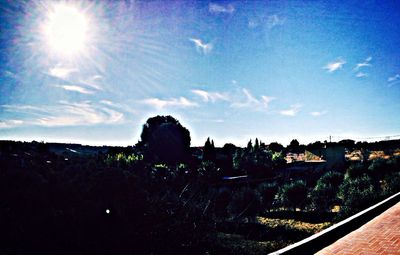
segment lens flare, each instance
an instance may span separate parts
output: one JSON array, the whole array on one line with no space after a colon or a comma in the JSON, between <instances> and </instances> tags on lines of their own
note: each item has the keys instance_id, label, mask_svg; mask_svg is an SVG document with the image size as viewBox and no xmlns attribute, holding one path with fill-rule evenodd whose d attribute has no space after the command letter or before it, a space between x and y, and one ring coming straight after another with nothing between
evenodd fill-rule
<instances>
[{"instance_id":1,"label":"lens flare","mask_svg":"<svg viewBox=\"0 0 400 255\"><path fill-rule=\"evenodd\" d=\"M88 33L90 26L88 19L83 12L76 8L65 4L60 4L55 6L48 12L47 17L43 27L43 32L45 40L51 50L60 55L67 56L73 56L78 54L84 52L86 47L89 42Z\"/></svg>"}]
</instances>

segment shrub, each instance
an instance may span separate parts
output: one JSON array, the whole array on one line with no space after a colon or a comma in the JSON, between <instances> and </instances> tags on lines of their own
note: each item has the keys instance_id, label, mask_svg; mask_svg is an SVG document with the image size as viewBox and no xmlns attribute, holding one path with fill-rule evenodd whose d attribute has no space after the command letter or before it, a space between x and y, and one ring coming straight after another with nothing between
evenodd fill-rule
<instances>
[{"instance_id":1,"label":"shrub","mask_svg":"<svg viewBox=\"0 0 400 255\"><path fill-rule=\"evenodd\" d=\"M389 196L394 194L398 192L400 192L400 172L395 172L397 173L393 173L386 176L383 182L383 186L382 193L384 196Z\"/></svg>"},{"instance_id":2,"label":"shrub","mask_svg":"<svg viewBox=\"0 0 400 255\"><path fill-rule=\"evenodd\" d=\"M367 168L364 164L360 163L356 163L351 165L350 165L346 172L346 177L348 177L354 179L363 176L363 175L368 173L368 169Z\"/></svg>"},{"instance_id":3,"label":"shrub","mask_svg":"<svg viewBox=\"0 0 400 255\"><path fill-rule=\"evenodd\" d=\"M307 188L303 180L298 180L291 183L286 184L282 187L280 189L277 194L278 200L283 207L290 207L294 210L299 207L302 208L304 207L306 199L307 199Z\"/></svg>"},{"instance_id":4,"label":"shrub","mask_svg":"<svg viewBox=\"0 0 400 255\"><path fill-rule=\"evenodd\" d=\"M310 192L310 196L313 208L319 211L329 211L333 205L337 202L337 194L339 189L339 185L343 182L343 174L336 172L331 171L325 174L318 180L316 185L312 191Z\"/></svg>"},{"instance_id":5,"label":"shrub","mask_svg":"<svg viewBox=\"0 0 400 255\"><path fill-rule=\"evenodd\" d=\"M364 174L360 177L356 178L345 178L343 184L339 188L339 192L338 197L341 199L342 203L340 214L341 217L346 217L362 210L369 206L376 201L377 197L376 189L373 184L373 180L368 176Z\"/></svg>"},{"instance_id":6,"label":"shrub","mask_svg":"<svg viewBox=\"0 0 400 255\"><path fill-rule=\"evenodd\" d=\"M257 189L261 197L261 201L262 209L270 210L272 206L274 199L278 190L278 187L276 182L272 182L274 183L264 183L259 185Z\"/></svg>"},{"instance_id":7,"label":"shrub","mask_svg":"<svg viewBox=\"0 0 400 255\"><path fill-rule=\"evenodd\" d=\"M229 211L234 218L238 219L243 217L247 217L250 220L254 221L255 217L260 210L261 201L259 193L253 189L246 187L236 191L233 195L232 199L229 205Z\"/></svg>"}]
</instances>

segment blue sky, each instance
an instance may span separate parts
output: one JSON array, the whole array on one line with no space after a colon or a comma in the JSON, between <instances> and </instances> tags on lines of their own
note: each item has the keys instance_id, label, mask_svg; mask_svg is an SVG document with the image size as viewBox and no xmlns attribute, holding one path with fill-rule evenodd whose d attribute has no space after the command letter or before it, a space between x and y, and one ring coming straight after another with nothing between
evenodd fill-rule
<instances>
[{"instance_id":1,"label":"blue sky","mask_svg":"<svg viewBox=\"0 0 400 255\"><path fill-rule=\"evenodd\" d=\"M302 143L327 140L330 134L334 139L376 137L400 134L400 26L400 5L393 1L378 2L370 1L339 3L320 1L111 1L1 1L0 72L0 139L59 142L73 142L102 145L131 145L137 142L144 122L150 117L160 114L171 114L191 131L192 145L202 145L209 135L219 147L229 141L241 146L256 137L267 143L277 141L286 144L295 137ZM60 10L77 17L60 26L59 17ZM77 25L70 31L62 32L72 24Z\"/></svg>"}]
</instances>

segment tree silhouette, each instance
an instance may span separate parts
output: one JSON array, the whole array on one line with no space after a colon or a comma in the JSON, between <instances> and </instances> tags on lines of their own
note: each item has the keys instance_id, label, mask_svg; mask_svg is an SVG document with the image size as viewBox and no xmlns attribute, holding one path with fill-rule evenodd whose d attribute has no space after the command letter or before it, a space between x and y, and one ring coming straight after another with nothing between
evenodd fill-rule
<instances>
[{"instance_id":1,"label":"tree silhouette","mask_svg":"<svg viewBox=\"0 0 400 255\"><path fill-rule=\"evenodd\" d=\"M141 136L141 140L137 145L144 153L144 160L149 160L153 162L173 164L186 161L190 148L190 132L184 127L176 119L171 116L157 116L148 119L146 123L144 124Z\"/></svg>"},{"instance_id":2,"label":"tree silhouette","mask_svg":"<svg viewBox=\"0 0 400 255\"><path fill-rule=\"evenodd\" d=\"M212 139L210 143L210 138L208 137L205 143L203 150L203 160L210 161L215 161L216 157L216 153L215 149L214 142Z\"/></svg>"}]
</instances>

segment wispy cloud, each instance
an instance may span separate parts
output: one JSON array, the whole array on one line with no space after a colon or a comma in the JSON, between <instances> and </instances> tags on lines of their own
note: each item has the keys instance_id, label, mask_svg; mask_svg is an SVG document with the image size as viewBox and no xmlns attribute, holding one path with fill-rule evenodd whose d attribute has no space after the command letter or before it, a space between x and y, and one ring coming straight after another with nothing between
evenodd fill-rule
<instances>
[{"instance_id":1,"label":"wispy cloud","mask_svg":"<svg viewBox=\"0 0 400 255\"><path fill-rule=\"evenodd\" d=\"M188 98L182 97L178 97L180 98L173 98L166 100L161 99L157 98L149 98L142 101L144 103L150 105L159 109L162 109L168 107L179 107L183 108L192 107L198 106L198 104L187 99Z\"/></svg>"},{"instance_id":2,"label":"wispy cloud","mask_svg":"<svg viewBox=\"0 0 400 255\"><path fill-rule=\"evenodd\" d=\"M209 43L203 43L202 40L194 38L189 38L189 40L193 42L195 45L196 49L198 52L202 52L203 54L207 54L211 52L213 48L213 44L211 42Z\"/></svg>"},{"instance_id":3,"label":"wispy cloud","mask_svg":"<svg viewBox=\"0 0 400 255\"><path fill-rule=\"evenodd\" d=\"M328 72L333 72L338 70L341 69L346 62L346 61L341 58L338 58L338 59L334 61L329 63L325 66L323 68L328 70Z\"/></svg>"},{"instance_id":4,"label":"wispy cloud","mask_svg":"<svg viewBox=\"0 0 400 255\"><path fill-rule=\"evenodd\" d=\"M6 127L6 125L35 125L51 127L62 126L94 125L99 124L113 124L122 122L124 118L124 114L120 112L105 106L93 103L89 101L77 102L72 103L65 101L60 101L58 104L50 106L46 105L44 106L22 105L2 105L1 107L6 109L9 112L16 112L25 116L22 120L15 121L10 120L6 121L2 121L1 127Z\"/></svg>"},{"instance_id":5,"label":"wispy cloud","mask_svg":"<svg viewBox=\"0 0 400 255\"><path fill-rule=\"evenodd\" d=\"M242 89L243 96L239 98L233 99L231 104L230 106L234 108L249 108L255 110L267 110L270 102L275 99L274 97L270 97L268 96L262 95L260 99L258 99L252 95L250 91L245 88Z\"/></svg>"},{"instance_id":6,"label":"wispy cloud","mask_svg":"<svg viewBox=\"0 0 400 255\"><path fill-rule=\"evenodd\" d=\"M117 103L109 100L101 100L100 103L108 106L112 108L116 109L120 111L129 113L137 115L135 114L139 113L134 109L133 109L131 105L126 105L121 103Z\"/></svg>"},{"instance_id":7,"label":"wispy cloud","mask_svg":"<svg viewBox=\"0 0 400 255\"><path fill-rule=\"evenodd\" d=\"M234 6L231 4L224 5L215 3L210 3L209 6L209 12L212 13L216 14L223 13L232 14L235 10Z\"/></svg>"},{"instance_id":8,"label":"wispy cloud","mask_svg":"<svg viewBox=\"0 0 400 255\"><path fill-rule=\"evenodd\" d=\"M102 91L103 89L104 88L100 85L103 78L101 75L93 75L84 79L80 79L79 82L80 83L83 85L88 86L94 89Z\"/></svg>"},{"instance_id":9,"label":"wispy cloud","mask_svg":"<svg viewBox=\"0 0 400 255\"><path fill-rule=\"evenodd\" d=\"M358 62L354 68L354 71L359 71L360 68L367 67L371 66L370 62L372 59L371 55L370 57L366 58L363 62L359 63Z\"/></svg>"},{"instance_id":10,"label":"wispy cloud","mask_svg":"<svg viewBox=\"0 0 400 255\"><path fill-rule=\"evenodd\" d=\"M284 24L286 20L284 18L277 16L279 15L273 14L275 15L268 16L267 20L267 24L266 24L268 29L271 29L276 26L280 26ZM250 24L249 25L250 27Z\"/></svg>"},{"instance_id":11,"label":"wispy cloud","mask_svg":"<svg viewBox=\"0 0 400 255\"><path fill-rule=\"evenodd\" d=\"M400 79L400 74L396 74L396 75L390 77L386 80L390 83L391 82L394 82Z\"/></svg>"},{"instance_id":12,"label":"wispy cloud","mask_svg":"<svg viewBox=\"0 0 400 255\"><path fill-rule=\"evenodd\" d=\"M327 111L313 111L315 112L310 112L310 116L311 115L315 117L317 117L327 114Z\"/></svg>"},{"instance_id":13,"label":"wispy cloud","mask_svg":"<svg viewBox=\"0 0 400 255\"><path fill-rule=\"evenodd\" d=\"M24 122L21 120L9 119L11 120L0 120L0 129L2 128L6 129L4 128L13 128L19 126L21 126Z\"/></svg>"},{"instance_id":14,"label":"wispy cloud","mask_svg":"<svg viewBox=\"0 0 400 255\"><path fill-rule=\"evenodd\" d=\"M74 68L72 68L56 66L54 67L49 69L48 74L51 76L61 79L65 79L69 78L70 74L78 71Z\"/></svg>"},{"instance_id":15,"label":"wispy cloud","mask_svg":"<svg viewBox=\"0 0 400 255\"><path fill-rule=\"evenodd\" d=\"M209 102L209 101L213 102L220 101L227 101L229 100L229 96L225 93L214 92L210 92L203 90L192 90L192 94L193 93L201 97L204 102Z\"/></svg>"},{"instance_id":16,"label":"wispy cloud","mask_svg":"<svg viewBox=\"0 0 400 255\"><path fill-rule=\"evenodd\" d=\"M395 74L394 76L388 77L387 82L388 82L388 86L390 87L394 85L398 85L396 84L400 83L400 74Z\"/></svg>"},{"instance_id":17,"label":"wispy cloud","mask_svg":"<svg viewBox=\"0 0 400 255\"><path fill-rule=\"evenodd\" d=\"M259 22L257 20L253 19L249 19L248 22L248 27L251 29L253 29L259 26Z\"/></svg>"},{"instance_id":18,"label":"wispy cloud","mask_svg":"<svg viewBox=\"0 0 400 255\"><path fill-rule=\"evenodd\" d=\"M18 77L14 72L7 70L6 69L3 73L4 77L7 77L13 79L18 79Z\"/></svg>"},{"instance_id":19,"label":"wispy cloud","mask_svg":"<svg viewBox=\"0 0 400 255\"><path fill-rule=\"evenodd\" d=\"M359 78L367 77L369 75L367 73L361 72L357 72L356 77Z\"/></svg>"},{"instance_id":20,"label":"wispy cloud","mask_svg":"<svg viewBox=\"0 0 400 255\"><path fill-rule=\"evenodd\" d=\"M289 109L283 110L279 112L282 115L289 116L293 116L297 115L297 114L300 110L302 106L303 105L297 104L293 105L291 105Z\"/></svg>"},{"instance_id":21,"label":"wispy cloud","mask_svg":"<svg viewBox=\"0 0 400 255\"><path fill-rule=\"evenodd\" d=\"M79 92L77 93L88 94L92 94L95 92L85 89L87 88L80 87L82 86L72 85L54 85L54 87L58 87L68 91Z\"/></svg>"}]
</instances>

